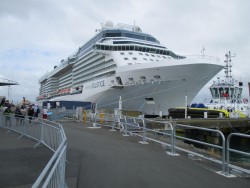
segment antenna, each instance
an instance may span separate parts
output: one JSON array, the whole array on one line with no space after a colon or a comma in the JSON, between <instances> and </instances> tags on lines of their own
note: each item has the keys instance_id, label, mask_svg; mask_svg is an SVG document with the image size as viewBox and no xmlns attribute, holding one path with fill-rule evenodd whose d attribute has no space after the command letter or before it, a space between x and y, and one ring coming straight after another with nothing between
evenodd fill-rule
<instances>
[{"instance_id":1,"label":"antenna","mask_svg":"<svg viewBox=\"0 0 250 188\"><path fill-rule=\"evenodd\" d=\"M205 48L203 44L203 47L201 51L203 58L204 56Z\"/></svg>"},{"instance_id":2,"label":"antenna","mask_svg":"<svg viewBox=\"0 0 250 188\"><path fill-rule=\"evenodd\" d=\"M232 81L232 62L231 58L235 57L236 55L237 54L231 55L231 54L230 50L229 52L225 54L226 60L224 61L225 63L225 69L224 67L225 71L225 75L226 81L228 81L230 84Z\"/></svg>"}]
</instances>

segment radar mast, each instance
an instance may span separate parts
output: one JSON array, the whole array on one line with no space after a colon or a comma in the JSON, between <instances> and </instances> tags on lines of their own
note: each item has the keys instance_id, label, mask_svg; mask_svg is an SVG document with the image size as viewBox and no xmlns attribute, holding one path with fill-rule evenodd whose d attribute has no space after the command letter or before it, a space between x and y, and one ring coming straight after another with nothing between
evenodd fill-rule
<instances>
[{"instance_id":1,"label":"radar mast","mask_svg":"<svg viewBox=\"0 0 250 188\"><path fill-rule=\"evenodd\" d=\"M225 76L226 80L228 83L232 83L233 79L232 81L232 62L231 58L235 57L236 56L235 54L233 55L232 56L230 50L229 52L225 54L226 60L224 61L225 63L225 69L224 67L225 71Z\"/></svg>"}]
</instances>

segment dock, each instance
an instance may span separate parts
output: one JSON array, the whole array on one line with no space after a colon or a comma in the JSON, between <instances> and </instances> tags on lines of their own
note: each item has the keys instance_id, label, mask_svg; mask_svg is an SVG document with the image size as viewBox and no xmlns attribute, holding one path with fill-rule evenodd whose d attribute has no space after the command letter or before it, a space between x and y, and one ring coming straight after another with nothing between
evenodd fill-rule
<instances>
[{"instance_id":1,"label":"dock","mask_svg":"<svg viewBox=\"0 0 250 188\"><path fill-rule=\"evenodd\" d=\"M111 132L106 128L93 129L89 128L92 124L85 124L81 122L62 122L68 141L67 157L68 163L66 169L66 180L69 187L104 188L117 187L121 188L134 187L153 188L160 187L169 187L182 188L186 187L199 188L223 187L232 188L237 187L248 188L250 183L250 177L241 178L237 177L233 178L224 177L216 173L217 169L213 165L204 166L203 162L196 160L192 160L186 155L173 156L167 155L165 150L153 143L145 144L139 144L139 138L134 136L125 137L118 131ZM25 155L20 155L21 152L28 154L25 150L27 147L31 149L33 144L28 140L24 139L18 140L18 135L12 132L6 133L6 130L1 128L1 132L0 143L6 143L6 139L12 137L8 140L9 144L1 144L0 153L5 153L4 158L2 154L0 162L0 187L5 187L20 188L29 187L34 182L22 181L29 179L33 172L22 173L22 178L13 178L7 177L4 182L2 177L10 176L11 171L11 177L17 177L18 169L26 167L38 169L42 170L41 161L47 161L51 151L38 151L46 148L40 147L33 149L33 154L29 154L29 158L25 159ZM38 163L29 163L29 161L36 161ZM12 156L19 156L13 159ZM9 165L5 165L7 160ZM24 163L24 159L28 161Z\"/></svg>"}]
</instances>

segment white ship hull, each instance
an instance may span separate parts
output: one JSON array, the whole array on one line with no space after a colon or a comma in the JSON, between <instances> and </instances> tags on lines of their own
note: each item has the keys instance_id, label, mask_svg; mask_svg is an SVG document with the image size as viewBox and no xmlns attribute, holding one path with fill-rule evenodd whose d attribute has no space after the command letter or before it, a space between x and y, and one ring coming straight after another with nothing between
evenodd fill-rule
<instances>
[{"instance_id":1,"label":"white ship hull","mask_svg":"<svg viewBox=\"0 0 250 188\"><path fill-rule=\"evenodd\" d=\"M173 107L185 105L185 96L188 96L188 103L192 101L201 88L216 74L222 69L222 66L210 63L208 59L191 59L187 58L182 60L174 60L167 62L162 62L121 66L117 67L116 74L114 77L105 78L86 83L83 84L83 89L81 94L69 95L55 98L50 100L57 101L82 101L96 103L99 109L111 109L118 108L118 104L120 96L122 97L123 105L123 110L141 111L145 114L159 114L160 110L164 114L168 114L168 109ZM116 77L120 78L123 85L119 85L116 81Z\"/></svg>"}]
</instances>

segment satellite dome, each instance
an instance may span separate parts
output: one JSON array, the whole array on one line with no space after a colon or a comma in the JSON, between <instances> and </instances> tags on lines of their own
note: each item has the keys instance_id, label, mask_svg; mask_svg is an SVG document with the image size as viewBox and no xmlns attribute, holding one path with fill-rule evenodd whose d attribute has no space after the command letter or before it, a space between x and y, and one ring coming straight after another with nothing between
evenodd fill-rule
<instances>
[{"instance_id":1,"label":"satellite dome","mask_svg":"<svg viewBox=\"0 0 250 188\"><path fill-rule=\"evenodd\" d=\"M112 28L113 26L113 22L111 21L107 21L104 26L106 28Z\"/></svg>"}]
</instances>

